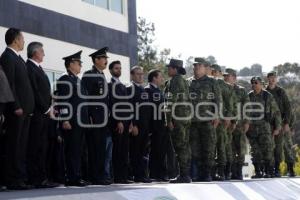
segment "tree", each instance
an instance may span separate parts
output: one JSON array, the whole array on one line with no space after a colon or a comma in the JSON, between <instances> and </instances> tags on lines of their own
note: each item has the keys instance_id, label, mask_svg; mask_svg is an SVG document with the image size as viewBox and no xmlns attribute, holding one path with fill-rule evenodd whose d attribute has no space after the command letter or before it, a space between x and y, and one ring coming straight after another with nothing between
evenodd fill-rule
<instances>
[{"instance_id":1,"label":"tree","mask_svg":"<svg viewBox=\"0 0 300 200\"><path fill-rule=\"evenodd\" d=\"M245 67L241 69L238 74L240 76L251 76L252 74L251 69L247 67Z\"/></svg>"},{"instance_id":2,"label":"tree","mask_svg":"<svg viewBox=\"0 0 300 200\"><path fill-rule=\"evenodd\" d=\"M251 76L262 76L263 75L262 72L262 65L261 65L257 63L255 65L254 63L251 67Z\"/></svg>"},{"instance_id":3,"label":"tree","mask_svg":"<svg viewBox=\"0 0 300 200\"><path fill-rule=\"evenodd\" d=\"M138 20L137 24L138 44L138 64L143 67L145 71L149 71L149 69L153 68L157 60L157 51L153 46L153 44L155 40L155 27L154 23L150 22L147 22L146 18L139 17Z\"/></svg>"},{"instance_id":4,"label":"tree","mask_svg":"<svg viewBox=\"0 0 300 200\"><path fill-rule=\"evenodd\" d=\"M217 61L214 56L211 55L206 58L206 59L211 65L216 64L217 64Z\"/></svg>"},{"instance_id":5,"label":"tree","mask_svg":"<svg viewBox=\"0 0 300 200\"><path fill-rule=\"evenodd\" d=\"M194 58L195 57L191 56L187 58L185 62L186 76L189 77L193 76L193 66Z\"/></svg>"}]
</instances>

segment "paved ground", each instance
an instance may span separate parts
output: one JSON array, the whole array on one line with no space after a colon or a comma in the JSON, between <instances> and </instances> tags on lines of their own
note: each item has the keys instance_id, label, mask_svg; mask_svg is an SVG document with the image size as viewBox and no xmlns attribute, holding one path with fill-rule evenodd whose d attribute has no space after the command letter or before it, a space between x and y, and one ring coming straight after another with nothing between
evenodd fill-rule
<instances>
[{"instance_id":1,"label":"paved ground","mask_svg":"<svg viewBox=\"0 0 300 200\"><path fill-rule=\"evenodd\" d=\"M247 180L242 182L238 181L224 182L200 183L184 184L163 184L159 183L147 184L118 185L104 186L90 186L85 188L71 187L62 187L51 189L40 189L25 191L18 191L0 192L0 199L7 200L14 199L23 200L27 199L42 200L114 200L123 200L127 199L132 200L200 200L209 200L216 199L221 200L225 199L252 200L293 200L300 199L300 178L295 178L291 179L287 178L282 178L278 179Z\"/></svg>"}]
</instances>

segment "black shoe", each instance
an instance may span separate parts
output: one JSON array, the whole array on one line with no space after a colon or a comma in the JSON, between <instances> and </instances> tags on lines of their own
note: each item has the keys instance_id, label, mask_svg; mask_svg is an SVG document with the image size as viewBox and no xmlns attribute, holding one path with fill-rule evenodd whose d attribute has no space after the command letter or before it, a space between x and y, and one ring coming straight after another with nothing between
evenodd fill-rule
<instances>
[{"instance_id":1,"label":"black shoe","mask_svg":"<svg viewBox=\"0 0 300 200\"><path fill-rule=\"evenodd\" d=\"M288 176L291 177L295 177L295 173L293 168L294 166L294 164L293 163L289 163L288 166Z\"/></svg>"},{"instance_id":2,"label":"black shoe","mask_svg":"<svg viewBox=\"0 0 300 200\"><path fill-rule=\"evenodd\" d=\"M60 184L48 181L49 180L44 180L43 182L38 184L34 184L34 187L37 188L54 188L60 186Z\"/></svg>"},{"instance_id":3,"label":"black shoe","mask_svg":"<svg viewBox=\"0 0 300 200\"><path fill-rule=\"evenodd\" d=\"M71 186L84 187L88 185L89 184L85 181L83 180L80 180L76 181L67 181L65 184L65 186Z\"/></svg>"},{"instance_id":4,"label":"black shoe","mask_svg":"<svg viewBox=\"0 0 300 200\"><path fill-rule=\"evenodd\" d=\"M176 179L172 180L170 180L170 183L191 183L192 180L191 179L189 176L178 176Z\"/></svg>"},{"instance_id":5,"label":"black shoe","mask_svg":"<svg viewBox=\"0 0 300 200\"><path fill-rule=\"evenodd\" d=\"M134 182L139 183L152 183L152 180L148 178L134 178Z\"/></svg>"},{"instance_id":6,"label":"black shoe","mask_svg":"<svg viewBox=\"0 0 300 200\"><path fill-rule=\"evenodd\" d=\"M31 185L27 185L24 183L17 183L19 184L15 184L7 185L7 189L10 190L26 190L33 189L33 186Z\"/></svg>"},{"instance_id":7,"label":"black shoe","mask_svg":"<svg viewBox=\"0 0 300 200\"><path fill-rule=\"evenodd\" d=\"M112 183L112 181L108 180L102 180L98 181L94 181L90 184L95 185L111 185Z\"/></svg>"},{"instance_id":8,"label":"black shoe","mask_svg":"<svg viewBox=\"0 0 300 200\"><path fill-rule=\"evenodd\" d=\"M133 184L134 182L130 180L125 179L123 180L115 180L114 183L119 184Z\"/></svg>"},{"instance_id":9,"label":"black shoe","mask_svg":"<svg viewBox=\"0 0 300 200\"><path fill-rule=\"evenodd\" d=\"M0 192L2 192L7 191L7 190L6 186L4 186L0 185Z\"/></svg>"},{"instance_id":10,"label":"black shoe","mask_svg":"<svg viewBox=\"0 0 300 200\"><path fill-rule=\"evenodd\" d=\"M256 174L252 176L251 175L251 179L254 179L263 178L263 175L260 173L258 173Z\"/></svg>"}]
</instances>

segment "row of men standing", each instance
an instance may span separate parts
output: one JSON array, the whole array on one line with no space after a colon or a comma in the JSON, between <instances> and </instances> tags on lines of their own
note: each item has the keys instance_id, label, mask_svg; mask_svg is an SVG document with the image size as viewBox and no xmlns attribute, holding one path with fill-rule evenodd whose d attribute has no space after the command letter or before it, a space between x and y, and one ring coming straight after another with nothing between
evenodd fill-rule
<instances>
[{"instance_id":1,"label":"row of men standing","mask_svg":"<svg viewBox=\"0 0 300 200\"><path fill-rule=\"evenodd\" d=\"M24 38L22 33L19 29L9 28L5 35L7 47L1 57L1 64L3 68L6 84L1 85L5 90L7 94L1 102L1 120L4 113L5 119L2 125L4 135L1 139L3 160L3 179L1 183L9 189L29 189L33 186L37 188L54 187L58 185L48 180L46 169L46 162L49 152L48 135L49 129L58 127L59 133L58 140L63 140L64 158L59 160L65 163L62 170L66 173L65 184L69 186L84 186L88 184L103 185L111 184L114 177L114 183L131 183L130 177L134 177L134 182L150 182L149 175L158 180L165 180L167 168L165 162L166 153L169 152L169 160L174 163L174 153L170 139L165 133L164 119L152 120L151 107L143 106L139 109L133 105L133 113L139 118L128 118L128 114L117 113L119 117L115 118L111 111L115 104L129 101L132 105L152 101L158 105L165 101L159 88L163 81L161 72L157 70L150 72L148 77L149 83L148 87L143 87L144 76L142 67L133 67L130 72L133 81L131 86L127 87L120 82L121 70L121 63L117 61L112 62L109 67L112 78L108 85L103 72L107 65L107 54L108 48L103 48L90 55L94 64L91 70L85 71L81 81L77 76L81 71L81 51L72 55L63 58L67 73L59 78L53 98L51 96L51 88L48 78L40 64L45 56L42 43L38 42L29 43L27 50L28 58L26 63L18 53L24 49ZM152 133L152 149L150 157L151 173L148 169L150 148L150 137ZM128 109L125 105L119 105L120 109ZM130 98L121 98L133 93ZM142 97L145 93L149 94L147 98ZM82 170L84 165L88 166L86 170ZM81 177L85 173L85 182ZM50 105L55 102L54 108Z\"/></svg>"}]
</instances>

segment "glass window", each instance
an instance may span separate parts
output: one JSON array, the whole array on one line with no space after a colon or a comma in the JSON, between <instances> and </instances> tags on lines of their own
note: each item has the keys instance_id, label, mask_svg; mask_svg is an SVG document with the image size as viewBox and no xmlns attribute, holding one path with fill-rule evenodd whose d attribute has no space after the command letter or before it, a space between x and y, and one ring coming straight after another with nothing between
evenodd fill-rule
<instances>
[{"instance_id":1,"label":"glass window","mask_svg":"<svg viewBox=\"0 0 300 200\"><path fill-rule=\"evenodd\" d=\"M95 0L95 5L101 7L108 9L108 1L110 0Z\"/></svg>"},{"instance_id":2,"label":"glass window","mask_svg":"<svg viewBox=\"0 0 300 200\"><path fill-rule=\"evenodd\" d=\"M94 6L94 0L81 0L90 4L93 4Z\"/></svg>"},{"instance_id":3,"label":"glass window","mask_svg":"<svg viewBox=\"0 0 300 200\"><path fill-rule=\"evenodd\" d=\"M114 11L118 12L119 13L123 14L123 0L111 0L111 10Z\"/></svg>"}]
</instances>

